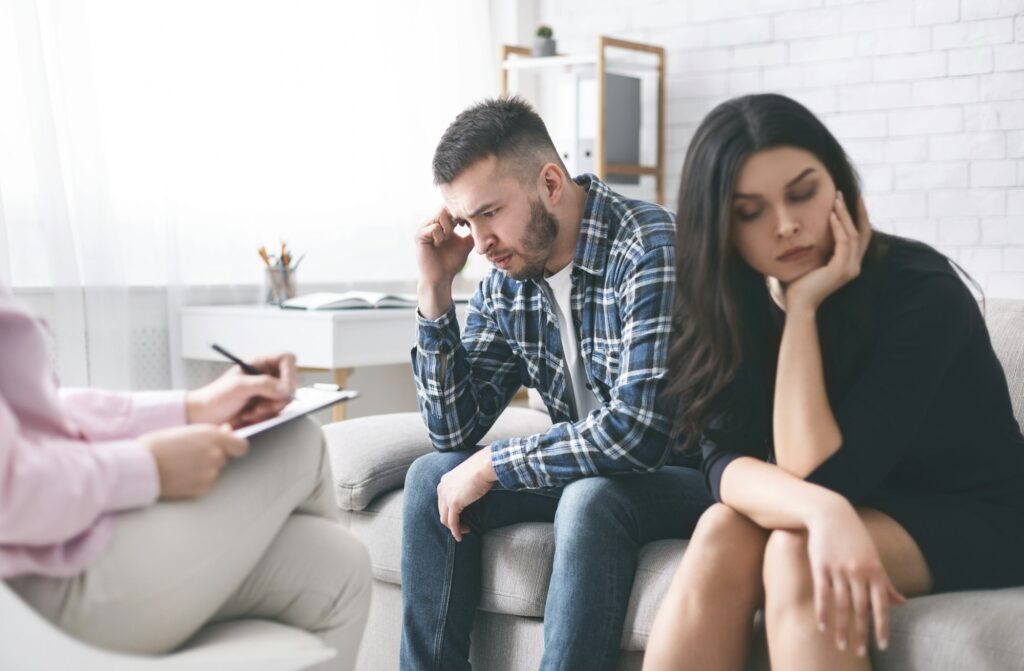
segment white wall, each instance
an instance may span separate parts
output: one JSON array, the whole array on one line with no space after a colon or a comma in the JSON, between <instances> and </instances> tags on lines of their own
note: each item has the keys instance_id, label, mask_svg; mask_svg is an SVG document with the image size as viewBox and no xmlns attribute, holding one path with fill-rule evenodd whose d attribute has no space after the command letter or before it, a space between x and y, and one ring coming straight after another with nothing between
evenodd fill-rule
<instances>
[{"instance_id":1,"label":"white wall","mask_svg":"<svg viewBox=\"0 0 1024 671\"><path fill-rule=\"evenodd\" d=\"M179 0L175 2L18 0L0 4L0 277L18 287L46 287L62 281L87 285L242 284L259 281L264 269L255 249L286 239L296 254L308 253L299 273L300 283L415 280L414 229L437 209L440 198L432 183L431 157L440 135L461 108L497 89L498 74L489 6L476 0L376 0L372 2L249 0Z\"/></svg>"},{"instance_id":2,"label":"white wall","mask_svg":"<svg viewBox=\"0 0 1024 671\"><path fill-rule=\"evenodd\" d=\"M539 0L539 21L553 25L561 52L574 53L593 48L596 36L604 34L662 45L667 48L667 199L673 207L687 144L701 118L718 102L740 94L769 91L791 95L821 116L852 156L863 178L870 217L878 228L926 241L959 261L982 285L989 296L1024 297L1024 0L632 0Z\"/></svg>"}]
</instances>

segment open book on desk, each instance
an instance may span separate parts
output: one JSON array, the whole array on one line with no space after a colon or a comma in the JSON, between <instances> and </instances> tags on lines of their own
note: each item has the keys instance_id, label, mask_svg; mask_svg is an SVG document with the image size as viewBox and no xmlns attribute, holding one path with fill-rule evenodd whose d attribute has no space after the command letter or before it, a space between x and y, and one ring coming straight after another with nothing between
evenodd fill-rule
<instances>
[{"instance_id":1,"label":"open book on desk","mask_svg":"<svg viewBox=\"0 0 1024 671\"><path fill-rule=\"evenodd\" d=\"M367 309L372 308L415 308L417 304L416 296L412 294L388 294L380 292L358 291L349 291L341 293L325 292L313 293L289 299L282 302L280 307L288 309L319 310Z\"/></svg>"},{"instance_id":2,"label":"open book on desk","mask_svg":"<svg viewBox=\"0 0 1024 671\"><path fill-rule=\"evenodd\" d=\"M258 434L284 423L305 415L334 405L358 397L360 392L352 390L339 390L333 385L323 385L334 389L326 389L314 387L304 387L296 390L292 401L276 416L260 422L239 428L234 431L235 435L245 438Z\"/></svg>"},{"instance_id":3,"label":"open book on desk","mask_svg":"<svg viewBox=\"0 0 1024 671\"><path fill-rule=\"evenodd\" d=\"M323 292L307 294L286 300L281 303L281 307L286 309L307 310L385 309L392 308L416 308L419 303L415 294L388 294L380 292L358 291L349 291L344 293ZM453 301L457 303L467 303L470 299L472 294L453 294Z\"/></svg>"}]
</instances>

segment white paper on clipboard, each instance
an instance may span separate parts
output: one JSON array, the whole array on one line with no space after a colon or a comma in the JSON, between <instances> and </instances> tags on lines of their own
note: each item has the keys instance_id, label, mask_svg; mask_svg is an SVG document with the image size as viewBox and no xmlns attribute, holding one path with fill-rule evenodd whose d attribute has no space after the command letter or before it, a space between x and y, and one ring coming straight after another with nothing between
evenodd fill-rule
<instances>
[{"instance_id":1,"label":"white paper on clipboard","mask_svg":"<svg viewBox=\"0 0 1024 671\"><path fill-rule=\"evenodd\" d=\"M284 423L305 415L357 397L360 392L352 390L327 390L310 387L304 387L296 390L294 400L285 407L277 416L261 422L236 429L234 433L238 437L249 438Z\"/></svg>"}]
</instances>

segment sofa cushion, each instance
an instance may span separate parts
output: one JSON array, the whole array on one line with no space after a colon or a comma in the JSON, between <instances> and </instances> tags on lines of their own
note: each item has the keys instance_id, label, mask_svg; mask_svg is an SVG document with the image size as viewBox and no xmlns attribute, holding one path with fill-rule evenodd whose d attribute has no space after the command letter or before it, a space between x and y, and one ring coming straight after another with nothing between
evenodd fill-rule
<instances>
[{"instance_id":1,"label":"sofa cushion","mask_svg":"<svg viewBox=\"0 0 1024 671\"><path fill-rule=\"evenodd\" d=\"M341 519L351 532L366 545L370 555L373 578L393 584L400 584L400 572L403 489L397 489L381 495L362 510L341 511Z\"/></svg>"},{"instance_id":2,"label":"sofa cushion","mask_svg":"<svg viewBox=\"0 0 1024 671\"><path fill-rule=\"evenodd\" d=\"M482 554L482 594L480 609L488 612L533 617L542 617L551 576L554 553L553 524L532 522L511 525L493 530L484 534Z\"/></svg>"},{"instance_id":3,"label":"sofa cushion","mask_svg":"<svg viewBox=\"0 0 1024 671\"><path fill-rule=\"evenodd\" d=\"M488 612L535 617L542 617L552 566L554 550L553 526L545 523L521 523L493 530L484 535L481 609ZM351 532L366 544L370 553L373 575L377 580L400 585L402 490L395 490L379 497L363 510L343 512L342 517Z\"/></svg>"},{"instance_id":4,"label":"sofa cushion","mask_svg":"<svg viewBox=\"0 0 1024 671\"><path fill-rule=\"evenodd\" d=\"M329 424L323 427L333 474L336 501L341 510L362 510L378 495L402 487L407 470L414 460L432 449L426 428L419 413L394 413L360 418ZM499 418L489 433L480 440L483 445L498 439L544 432L550 425L548 414L520 407L509 407Z\"/></svg>"},{"instance_id":5,"label":"sofa cushion","mask_svg":"<svg viewBox=\"0 0 1024 671\"><path fill-rule=\"evenodd\" d=\"M638 559L638 565L630 598L623 633L622 650L645 650L646 646L657 610L663 597L668 591L671 582L687 544L687 540L663 540L650 543L641 548Z\"/></svg>"},{"instance_id":6,"label":"sofa cushion","mask_svg":"<svg viewBox=\"0 0 1024 671\"><path fill-rule=\"evenodd\" d=\"M325 425L323 429L331 465L337 504L343 510L361 510L380 493L401 487L407 470L411 462L431 448L421 417L416 413L394 413L353 419ZM386 448L386 456L380 448Z\"/></svg>"},{"instance_id":7,"label":"sofa cushion","mask_svg":"<svg viewBox=\"0 0 1024 671\"><path fill-rule=\"evenodd\" d=\"M926 669L930 671L972 669L1024 670L1024 642L1021 625L1024 620L1024 587L999 590L949 593L910 599L906 606L893 609L890 649L882 655L872 654L878 661L877 669Z\"/></svg>"}]
</instances>

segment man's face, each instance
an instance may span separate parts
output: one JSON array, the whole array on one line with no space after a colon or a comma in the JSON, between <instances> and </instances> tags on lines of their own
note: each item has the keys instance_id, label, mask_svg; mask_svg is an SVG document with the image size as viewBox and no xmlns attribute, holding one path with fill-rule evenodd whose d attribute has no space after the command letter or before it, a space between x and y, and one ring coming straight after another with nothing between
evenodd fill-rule
<instances>
[{"instance_id":1,"label":"man's face","mask_svg":"<svg viewBox=\"0 0 1024 671\"><path fill-rule=\"evenodd\" d=\"M475 251L486 256L498 268L519 281L543 277L545 266L551 254L558 231L558 222L537 195L533 197L515 174L502 170L496 157L490 156L470 165L450 183L441 186L441 192L448 210L454 220L468 225L475 244Z\"/></svg>"}]
</instances>

